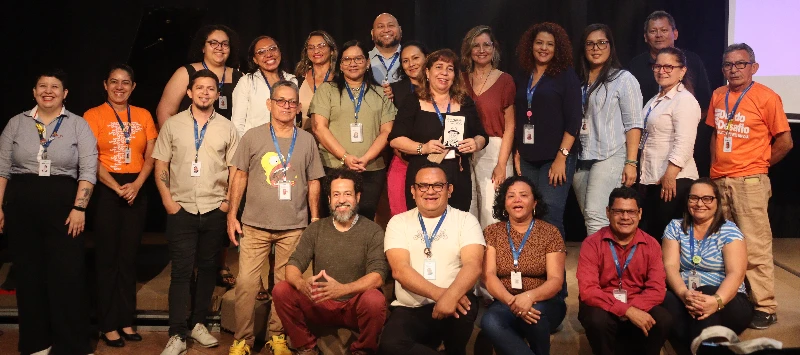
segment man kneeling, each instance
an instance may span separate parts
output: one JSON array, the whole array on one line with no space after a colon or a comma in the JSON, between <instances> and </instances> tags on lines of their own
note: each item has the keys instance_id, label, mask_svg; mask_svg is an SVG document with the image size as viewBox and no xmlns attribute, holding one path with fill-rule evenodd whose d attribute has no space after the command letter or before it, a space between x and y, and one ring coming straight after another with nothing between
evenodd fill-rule
<instances>
[{"instance_id":1,"label":"man kneeling","mask_svg":"<svg viewBox=\"0 0 800 355\"><path fill-rule=\"evenodd\" d=\"M313 223L304 231L298 244L286 267L286 281L277 284L273 291L274 304L279 316L284 322L285 331L300 354L318 354L315 337L308 328L308 323L324 326L341 326L359 330L359 338L349 346L352 354L370 354L376 352L380 335L386 316L386 300L380 289L388 273L388 265L383 252L383 231L378 225L366 218L359 218L357 211L362 188L362 177L354 171L340 168L333 171L327 177L331 216ZM313 259L314 276L303 279L302 271L307 269Z\"/></svg>"}]
</instances>

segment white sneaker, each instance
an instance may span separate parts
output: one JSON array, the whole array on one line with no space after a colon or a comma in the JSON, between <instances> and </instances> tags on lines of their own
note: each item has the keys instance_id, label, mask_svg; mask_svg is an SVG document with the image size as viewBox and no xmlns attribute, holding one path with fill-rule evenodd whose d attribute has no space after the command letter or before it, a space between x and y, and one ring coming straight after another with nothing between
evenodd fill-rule
<instances>
[{"instance_id":1,"label":"white sneaker","mask_svg":"<svg viewBox=\"0 0 800 355\"><path fill-rule=\"evenodd\" d=\"M181 339L179 335L173 335L169 340L165 348L160 355L183 355L187 353L187 346L185 340Z\"/></svg>"},{"instance_id":2,"label":"white sneaker","mask_svg":"<svg viewBox=\"0 0 800 355\"><path fill-rule=\"evenodd\" d=\"M46 355L50 354L52 347L52 346L45 349L31 354L32 355Z\"/></svg>"},{"instance_id":3,"label":"white sneaker","mask_svg":"<svg viewBox=\"0 0 800 355\"><path fill-rule=\"evenodd\" d=\"M218 346L219 343L217 339L209 333L206 327L202 323L197 323L193 329L192 329L190 337L195 340L198 345L206 348Z\"/></svg>"}]
</instances>

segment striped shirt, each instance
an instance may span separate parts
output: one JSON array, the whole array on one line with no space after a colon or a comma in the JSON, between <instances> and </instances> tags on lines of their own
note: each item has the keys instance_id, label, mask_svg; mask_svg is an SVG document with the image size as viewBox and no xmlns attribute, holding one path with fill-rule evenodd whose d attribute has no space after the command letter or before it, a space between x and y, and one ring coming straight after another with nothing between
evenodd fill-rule
<instances>
[{"instance_id":1,"label":"striped shirt","mask_svg":"<svg viewBox=\"0 0 800 355\"><path fill-rule=\"evenodd\" d=\"M579 135L582 149L578 159L583 160L604 160L612 156L621 149L625 149L626 141L625 132L635 128L643 129L643 118L641 110L643 102L639 84L635 77L629 72L624 70L609 73L609 81L598 86L588 97L584 114L587 126L586 130L582 129ZM585 85L582 90L587 90Z\"/></svg>"},{"instance_id":2,"label":"striped shirt","mask_svg":"<svg viewBox=\"0 0 800 355\"><path fill-rule=\"evenodd\" d=\"M736 240L743 240L744 238L739 228L732 221L726 221L717 233L711 234L702 241L695 241L694 246L695 255L700 255L702 259L695 270L700 278L701 286L719 286L726 276L722 250L724 246ZM689 234L683 232L681 228L682 219L676 219L671 221L665 230L663 239L680 241L680 270L682 278L689 288L688 278L694 268L691 258L691 242ZM746 293L744 282L738 287L738 292Z\"/></svg>"}]
</instances>

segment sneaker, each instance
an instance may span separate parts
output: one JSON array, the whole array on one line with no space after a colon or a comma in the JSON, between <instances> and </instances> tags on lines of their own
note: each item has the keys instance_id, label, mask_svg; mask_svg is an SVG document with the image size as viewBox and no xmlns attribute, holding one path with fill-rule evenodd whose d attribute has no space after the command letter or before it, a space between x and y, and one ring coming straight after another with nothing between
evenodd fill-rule
<instances>
[{"instance_id":1,"label":"sneaker","mask_svg":"<svg viewBox=\"0 0 800 355\"><path fill-rule=\"evenodd\" d=\"M774 314L770 314L762 311L754 311L753 317L751 322L749 326L750 328L757 329L761 330L766 329L773 324L777 323L777 315L773 313Z\"/></svg>"},{"instance_id":2,"label":"sneaker","mask_svg":"<svg viewBox=\"0 0 800 355\"><path fill-rule=\"evenodd\" d=\"M219 343L217 339L209 333L206 327L202 323L197 323L191 332L190 336L199 346L207 348L212 347L218 346Z\"/></svg>"},{"instance_id":3,"label":"sneaker","mask_svg":"<svg viewBox=\"0 0 800 355\"><path fill-rule=\"evenodd\" d=\"M46 355L50 354L52 347L49 347L45 349L31 354L32 355Z\"/></svg>"},{"instance_id":4,"label":"sneaker","mask_svg":"<svg viewBox=\"0 0 800 355\"><path fill-rule=\"evenodd\" d=\"M187 353L186 341L178 335L173 335L169 340L165 348L160 355L183 355Z\"/></svg>"},{"instance_id":5,"label":"sneaker","mask_svg":"<svg viewBox=\"0 0 800 355\"><path fill-rule=\"evenodd\" d=\"M273 355L292 355L292 353L288 348L286 339L284 334L279 335L271 336L271 340L267 342L271 349ZM316 354L316 352L310 353L305 353L299 352L299 354Z\"/></svg>"},{"instance_id":6,"label":"sneaker","mask_svg":"<svg viewBox=\"0 0 800 355\"><path fill-rule=\"evenodd\" d=\"M251 353L250 346L246 344L246 343L244 339L240 340L234 340L233 344L231 346L229 351L229 355L250 355Z\"/></svg>"}]
</instances>

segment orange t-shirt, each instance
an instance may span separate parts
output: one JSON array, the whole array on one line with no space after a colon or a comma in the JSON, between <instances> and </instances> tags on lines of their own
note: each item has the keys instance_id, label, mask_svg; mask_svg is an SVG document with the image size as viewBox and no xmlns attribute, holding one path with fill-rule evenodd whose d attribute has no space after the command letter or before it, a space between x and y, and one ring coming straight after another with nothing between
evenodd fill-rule
<instances>
[{"instance_id":1,"label":"orange t-shirt","mask_svg":"<svg viewBox=\"0 0 800 355\"><path fill-rule=\"evenodd\" d=\"M158 134L156 130L152 116L147 110L139 107L130 106L131 114L131 139L130 143L131 153L131 163L125 163L125 152L126 148L125 137L113 110L108 104L105 103L90 109L84 114L84 118L88 123L94 134L97 141L99 162L111 173L140 173L145 159L144 155L148 141L156 139ZM117 113L125 126L126 131L128 128L127 109Z\"/></svg>"},{"instance_id":2,"label":"orange t-shirt","mask_svg":"<svg viewBox=\"0 0 800 355\"><path fill-rule=\"evenodd\" d=\"M711 166L710 177L713 179L723 177L739 177L767 173L770 166L771 150L771 141L773 137L782 132L790 131L790 127L779 95L767 87L758 83L754 83L741 102L737 109L729 130L727 129L727 117L725 103L725 96L729 88L725 86L716 89L713 93L706 120L706 124L715 128L716 139L714 148L715 158ZM731 152L723 152L724 138L727 134L733 138ZM742 92L731 92L728 100L730 109L732 109Z\"/></svg>"}]
</instances>

